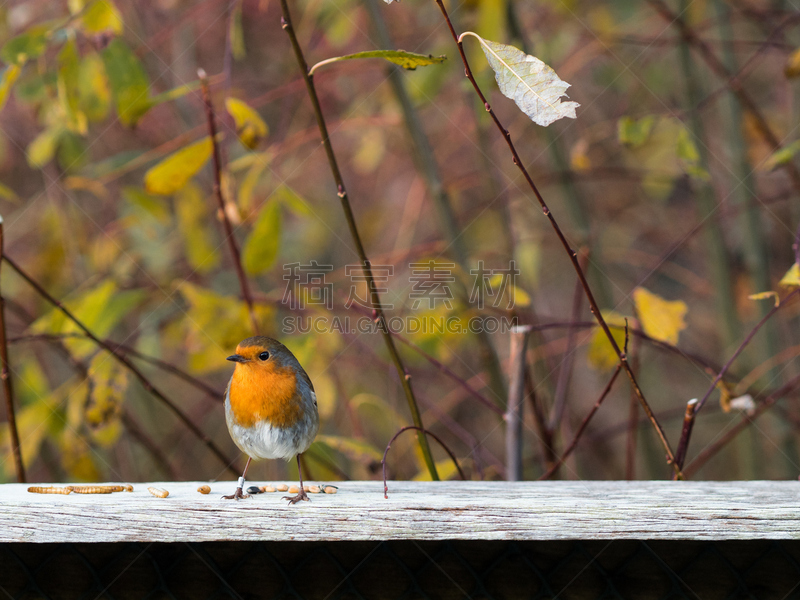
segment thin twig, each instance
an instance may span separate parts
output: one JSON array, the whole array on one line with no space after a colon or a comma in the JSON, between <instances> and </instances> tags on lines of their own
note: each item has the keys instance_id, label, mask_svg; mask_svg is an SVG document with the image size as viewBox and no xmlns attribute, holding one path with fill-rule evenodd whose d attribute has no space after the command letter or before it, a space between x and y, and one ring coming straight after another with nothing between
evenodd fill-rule
<instances>
[{"instance_id":1,"label":"thin twig","mask_svg":"<svg viewBox=\"0 0 800 600\"><path fill-rule=\"evenodd\" d=\"M740 422L726 432L714 442L704 449L685 469L684 474L687 478L692 476L725 446L730 442L749 425L770 408L780 399L792 392L800 385L800 375L792 379L779 389L768 396L762 401L758 403L756 410L751 414L745 413Z\"/></svg>"},{"instance_id":2,"label":"thin twig","mask_svg":"<svg viewBox=\"0 0 800 600\"><path fill-rule=\"evenodd\" d=\"M242 295L247 306L254 334L259 335L258 321L255 314L254 303L249 284L241 263L241 256L226 209L222 188L222 171L220 151L217 136L215 113L210 94L208 79L204 71L201 69L197 72L201 82L202 93L208 124L208 128L213 150L214 194L217 201L219 212L219 217L222 221L224 233L239 281Z\"/></svg>"},{"instance_id":3,"label":"thin twig","mask_svg":"<svg viewBox=\"0 0 800 600\"><path fill-rule=\"evenodd\" d=\"M235 461L228 458L210 438L176 405L152 384L147 378L130 360L111 345L96 336L59 301L49 294L46 290L11 259L6 254L3 258L16 273L21 277L43 298L59 310L91 339L97 345L110 353L114 358L128 369L140 382L145 389L170 409L187 428L224 464L226 469L238 476L240 471L234 465Z\"/></svg>"},{"instance_id":4,"label":"thin twig","mask_svg":"<svg viewBox=\"0 0 800 600\"><path fill-rule=\"evenodd\" d=\"M614 383L621 370L621 365L618 364L612 376L603 390L600 396L579 427L572 441L555 464L552 465L538 480L547 480L556 472L573 451L577 445L580 438L587 427L590 421L612 389Z\"/></svg>"},{"instance_id":5,"label":"thin twig","mask_svg":"<svg viewBox=\"0 0 800 600\"><path fill-rule=\"evenodd\" d=\"M374 317L379 324L388 350L396 369L408 403L412 418L418 432L418 439L425 463L433 480L439 480L431 450L423 431L423 426L417 402L411 384L411 376L403 364L392 337L389 333L380 299L371 269L371 264L367 256L358 230L345 186L328 133L327 127L313 80L308 71L308 66L292 24L287 0L281 0L282 18L282 27L287 33L291 42L297 62L304 79L326 153L331 172L337 187L337 191L348 227L361 263L370 293L371 304L374 311Z\"/></svg>"},{"instance_id":6,"label":"thin twig","mask_svg":"<svg viewBox=\"0 0 800 600\"><path fill-rule=\"evenodd\" d=\"M404 432L408 430L415 430L424 435L429 435L440 444L440 445L447 453L455 465L462 480L466 480L466 477L459 464L454 454L440 438L431 432L423 428L419 428L415 426L405 426L398 431L391 439L387 445L381 462L383 472L384 494L385 499L388 499L388 489L386 471L386 458L393 442Z\"/></svg>"},{"instance_id":7,"label":"thin twig","mask_svg":"<svg viewBox=\"0 0 800 600\"><path fill-rule=\"evenodd\" d=\"M224 395L217 389L177 367L167 362L142 353L131 347L105 338L104 342L118 350L133 357L148 363L184 381L188 384L203 392L211 398L219 402L223 401ZM87 335L77 332L70 332L57 334L33 334L14 337L8 340L10 344L32 341L42 341L53 342L76 337L89 339Z\"/></svg>"},{"instance_id":8,"label":"thin twig","mask_svg":"<svg viewBox=\"0 0 800 600\"><path fill-rule=\"evenodd\" d=\"M694 416L695 412L695 407L699 400L695 398L688 401L685 410L681 435L679 444L676 450L676 459L680 464L684 463L689 440L695 420Z\"/></svg>"},{"instance_id":9,"label":"thin twig","mask_svg":"<svg viewBox=\"0 0 800 600\"><path fill-rule=\"evenodd\" d=\"M692 415L692 420L694 420L709 398L732 364L759 331L777 311L790 302L790 300L800 292L800 287L792 292L782 301L771 309L756 325L745 338L731 357L718 373L707 391L697 404ZM684 427L678 447L683 449L684 455L680 458L685 459L685 454L687 450L692 429L691 427ZM682 463L678 466L682 467Z\"/></svg>"},{"instance_id":10,"label":"thin twig","mask_svg":"<svg viewBox=\"0 0 800 600\"><path fill-rule=\"evenodd\" d=\"M26 478L21 453L21 448L16 420L12 380L9 366L7 334L5 316L5 302L3 297L0 293L0 362L1 366L0 377L3 382L8 425L10 435L11 449L18 483L26 483ZM4 246L3 223L2 217L0 217L0 265L4 254Z\"/></svg>"},{"instance_id":11,"label":"thin twig","mask_svg":"<svg viewBox=\"0 0 800 600\"><path fill-rule=\"evenodd\" d=\"M473 75L463 48L463 44L456 33L442 0L436 0L453 38L456 42L465 68L466 75L503 137L512 155L513 161L521 172L568 255L580 281L590 305L592 313L608 339L629 379L645 412L652 424L666 453L667 462L678 475L680 470L674 461L674 456L662 427L658 422L641 389L637 382L633 372L628 364L626 355L620 348L602 314L578 260L577 252L573 250L523 163L511 139L510 132L502 125L477 83Z\"/></svg>"}]
</instances>

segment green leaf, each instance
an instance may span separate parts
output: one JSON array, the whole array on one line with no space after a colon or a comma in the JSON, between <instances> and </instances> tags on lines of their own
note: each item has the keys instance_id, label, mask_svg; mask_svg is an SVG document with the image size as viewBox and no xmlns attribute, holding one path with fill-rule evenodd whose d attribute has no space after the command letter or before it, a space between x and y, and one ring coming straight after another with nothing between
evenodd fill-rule
<instances>
[{"instance_id":1,"label":"green leaf","mask_svg":"<svg viewBox=\"0 0 800 600\"><path fill-rule=\"evenodd\" d=\"M19 199L15 191L0 182L0 198L9 201L13 202L17 202Z\"/></svg>"},{"instance_id":2,"label":"green leaf","mask_svg":"<svg viewBox=\"0 0 800 600\"><path fill-rule=\"evenodd\" d=\"M634 148L642 145L648 140L656 122L655 116L649 115L635 121L632 117L626 116L619 119L618 124L618 138L619 142Z\"/></svg>"},{"instance_id":3,"label":"green leaf","mask_svg":"<svg viewBox=\"0 0 800 600\"><path fill-rule=\"evenodd\" d=\"M268 131L267 125L255 110L242 101L235 98L230 97L225 100L226 109L233 118L238 136L243 145L252 150L256 148L261 139L267 135Z\"/></svg>"},{"instance_id":4,"label":"green leaf","mask_svg":"<svg viewBox=\"0 0 800 600\"><path fill-rule=\"evenodd\" d=\"M12 87L18 78L21 72L21 67L17 65L13 64L7 67L3 70L2 77L0 80L0 110L3 109L10 93Z\"/></svg>"},{"instance_id":5,"label":"green leaf","mask_svg":"<svg viewBox=\"0 0 800 600\"><path fill-rule=\"evenodd\" d=\"M118 38L111 41L102 54L106 73L109 79L114 96L117 111L120 121L127 126L133 126L151 107L149 96L149 81L143 66L131 49L125 42Z\"/></svg>"},{"instance_id":6,"label":"green leaf","mask_svg":"<svg viewBox=\"0 0 800 600\"><path fill-rule=\"evenodd\" d=\"M441 63L446 60L446 56L435 57L431 55L418 54L401 50L374 50L355 53L323 60L315 65L310 69L309 74L313 74L316 69L324 65L346 60L368 58L381 58L408 70L414 70L418 67L431 65Z\"/></svg>"},{"instance_id":7,"label":"green leaf","mask_svg":"<svg viewBox=\"0 0 800 600\"><path fill-rule=\"evenodd\" d=\"M170 195L183 188L196 173L204 166L211 156L213 147L210 137L205 137L199 141L191 144L165 158L146 172L144 178L145 188L149 193L161 195Z\"/></svg>"},{"instance_id":8,"label":"green leaf","mask_svg":"<svg viewBox=\"0 0 800 600\"><path fill-rule=\"evenodd\" d=\"M280 205L276 202L267 202L262 208L254 227L244 244L242 254L243 267L248 274L255 275L262 273L272 267L277 258L280 246L280 239L282 216Z\"/></svg>"},{"instance_id":9,"label":"green leaf","mask_svg":"<svg viewBox=\"0 0 800 600\"><path fill-rule=\"evenodd\" d=\"M576 108L580 105L575 102L564 102L560 99L566 96L566 90L570 85L559 78L554 70L537 58L526 54L514 47L486 40L472 32L464 32L459 39L468 34L478 39L496 78L497 83L503 95L513 100L522 111L538 125L547 126L553 122L562 118L576 118Z\"/></svg>"},{"instance_id":10,"label":"green leaf","mask_svg":"<svg viewBox=\"0 0 800 600\"><path fill-rule=\"evenodd\" d=\"M283 183L271 196L275 198L283 204L286 208L299 215L304 216L312 215L312 212L307 201L297 194L293 189Z\"/></svg>"},{"instance_id":11,"label":"green leaf","mask_svg":"<svg viewBox=\"0 0 800 600\"><path fill-rule=\"evenodd\" d=\"M59 165L65 172L70 173L79 169L89 158L85 141L83 138L70 131L65 131L59 140L56 156Z\"/></svg>"},{"instance_id":12,"label":"green leaf","mask_svg":"<svg viewBox=\"0 0 800 600\"><path fill-rule=\"evenodd\" d=\"M209 225L209 212L202 193L199 187L193 183L189 183L175 195L175 207L179 230L183 238L186 257L191 267L201 273L207 273L217 266L221 260L217 250L218 244L215 240L214 232Z\"/></svg>"},{"instance_id":13,"label":"green leaf","mask_svg":"<svg viewBox=\"0 0 800 600\"><path fill-rule=\"evenodd\" d=\"M4 45L0 51L0 57L8 64L22 65L29 60L35 59L42 55L47 48L48 38L50 34L50 30L47 26L39 25L31 28L24 33L10 40Z\"/></svg>"},{"instance_id":14,"label":"green leaf","mask_svg":"<svg viewBox=\"0 0 800 600\"><path fill-rule=\"evenodd\" d=\"M111 0L95 0L84 11L81 21L83 30L90 34L95 34L104 33L110 31L118 35L122 34L123 30L123 23L122 18L117 8Z\"/></svg>"},{"instance_id":15,"label":"green leaf","mask_svg":"<svg viewBox=\"0 0 800 600\"><path fill-rule=\"evenodd\" d=\"M97 53L90 53L84 57L79 66L77 86L78 106L84 113L89 121L102 121L107 117L111 102L111 92L103 61Z\"/></svg>"}]
</instances>

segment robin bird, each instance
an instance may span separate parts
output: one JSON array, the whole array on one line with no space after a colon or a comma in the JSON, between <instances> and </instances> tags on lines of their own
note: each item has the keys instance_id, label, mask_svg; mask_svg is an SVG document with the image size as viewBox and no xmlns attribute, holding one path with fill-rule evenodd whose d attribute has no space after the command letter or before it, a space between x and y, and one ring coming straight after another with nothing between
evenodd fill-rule
<instances>
[{"instance_id":1,"label":"robin bird","mask_svg":"<svg viewBox=\"0 0 800 600\"><path fill-rule=\"evenodd\" d=\"M290 459L296 456L300 483L297 496L285 497L292 504L308 499L303 486L300 457L311 445L319 429L319 417L315 392L309 377L290 350L281 343L268 337L258 336L245 339L236 347L236 353L226 359L237 363L225 394L225 412L227 425L233 441L242 452L249 457L234 494L222 498L238 499L249 497L243 490L247 470L252 459Z\"/></svg>"}]
</instances>

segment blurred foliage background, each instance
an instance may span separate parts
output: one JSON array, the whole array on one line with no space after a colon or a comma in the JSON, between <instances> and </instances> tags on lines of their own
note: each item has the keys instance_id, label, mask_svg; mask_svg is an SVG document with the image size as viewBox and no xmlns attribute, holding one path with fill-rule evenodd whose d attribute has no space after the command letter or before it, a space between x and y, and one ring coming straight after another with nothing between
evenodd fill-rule
<instances>
[{"instance_id":1,"label":"blurred foliage background","mask_svg":"<svg viewBox=\"0 0 800 600\"><path fill-rule=\"evenodd\" d=\"M1 273L23 460L31 482L232 478L242 462L226 431L221 400L232 366L224 360L252 330L213 195L211 148L196 70L209 73L222 153L225 212L234 227L262 331L288 344L316 386L322 420L321 436L305 457L310 479L378 478L382 451L394 432L411 421L402 389L379 334L283 333L284 318L301 314L284 303L286 263L331 265L333 308L308 304L303 316L364 316L345 305L353 279L346 266L358 263L319 139L314 117L274 0L24 0L0 8L2 79L0 86L0 208L5 224L5 253L129 361L235 462L230 471L135 375L80 332L6 265ZM521 48L553 66L579 104L578 118L539 128L498 92L478 44L464 42L473 69L571 243L582 253L599 304L611 322L642 329L664 345L633 335L629 353L640 384L675 447L687 400L703 395L718 371L773 302L748 296L771 290L787 293L778 283L796 260L791 247L800 217L798 194L784 168L794 160L800 104L797 84L800 13L784 0L683 0L667 4L698 37L691 39L647 2L562 0L461 0L447 4L457 28ZM616 362L606 339L598 337L568 260L466 79L457 51L435 3L410 0L388 6L376 0L293 1L294 23L309 63L363 50L401 49L449 59L408 72L378 59L348 61L319 68L315 80L366 249L374 264L394 267L383 300L394 305L388 316L426 315L413 307L410 263L433 260L452 270L454 301L428 311L435 316L505 316L542 327L530 336L523 444L524 478L536 478L560 455L604 387ZM505 477L504 422L463 387L465 382L503 411L508 384L508 332L485 335L408 332L401 347L427 426L448 443L472 479ZM696 424L688 461L746 417L750 404L728 402L749 393L757 403L800 373L798 302L781 308L738 359ZM652 428L632 399L628 381L621 376L558 476L566 478L663 478L670 474ZM713 457L696 475L703 478L795 478L800 474L798 386L789 385L779 402ZM480 310L466 302L474 268L507 269L512 259L521 273L510 293L516 306ZM413 433L393 444L388 473L395 478L428 478ZM697 40L732 72L784 147L777 154L726 78L710 68ZM291 477L292 465L268 460L250 469L252 480ZM15 480L5 423L0 428L0 481ZM442 478L457 476L443 451L433 445Z\"/></svg>"}]
</instances>

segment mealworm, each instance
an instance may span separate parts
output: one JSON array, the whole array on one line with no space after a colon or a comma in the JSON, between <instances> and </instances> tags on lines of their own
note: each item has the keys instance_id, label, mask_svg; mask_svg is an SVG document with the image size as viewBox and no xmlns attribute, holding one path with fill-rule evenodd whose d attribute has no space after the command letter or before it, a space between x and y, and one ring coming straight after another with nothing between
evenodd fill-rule
<instances>
[{"instance_id":1,"label":"mealworm","mask_svg":"<svg viewBox=\"0 0 800 600\"><path fill-rule=\"evenodd\" d=\"M152 487L147 487L148 491L154 496L161 498L165 498L168 497L169 493L168 491L163 489Z\"/></svg>"},{"instance_id":2,"label":"mealworm","mask_svg":"<svg viewBox=\"0 0 800 600\"><path fill-rule=\"evenodd\" d=\"M289 490L289 486L286 484L281 483L276 486L276 490L280 492L285 492Z\"/></svg>"},{"instance_id":3,"label":"mealworm","mask_svg":"<svg viewBox=\"0 0 800 600\"><path fill-rule=\"evenodd\" d=\"M323 485L322 487L322 491L327 494L336 494L338 490L339 489L335 486L329 485Z\"/></svg>"},{"instance_id":4,"label":"mealworm","mask_svg":"<svg viewBox=\"0 0 800 600\"><path fill-rule=\"evenodd\" d=\"M61 494L66 495L71 493L72 489L68 487L63 487L51 486L47 487L33 486L32 487L28 487L27 491L30 493L49 494Z\"/></svg>"},{"instance_id":5,"label":"mealworm","mask_svg":"<svg viewBox=\"0 0 800 600\"><path fill-rule=\"evenodd\" d=\"M129 484L128 484L124 486L124 491L129 492L133 492L133 486Z\"/></svg>"},{"instance_id":6,"label":"mealworm","mask_svg":"<svg viewBox=\"0 0 800 600\"><path fill-rule=\"evenodd\" d=\"M275 492L276 488L275 487L271 485L266 485L268 486L263 486L259 488L262 493L269 492Z\"/></svg>"},{"instance_id":7,"label":"mealworm","mask_svg":"<svg viewBox=\"0 0 800 600\"><path fill-rule=\"evenodd\" d=\"M288 488L288 493L292 494L296 494L299 493L299 487L294 485Z\"/></svg>"},{"instance_id":8,"label":"mealworm","mask_svg":"<svg viewBox=\"0 0 800 600\"><path fill-rule=\"evenodd\" d=\"M202 494L209 494L211 490L210 486L206 485L204 485L197 488L197 491Z\"/></svg>"},{"instance_id":9,"label":"mealworm","mask_svg":"<svg viewBox=\"0 0 800 600\"><path fill-rule=\"evenodd\" d=\"M86 485L84 486L68 486L74 493L81 494L110 494L116 491L122 491L122 486L92 486Z\"/></svg>"}]
</instances>

